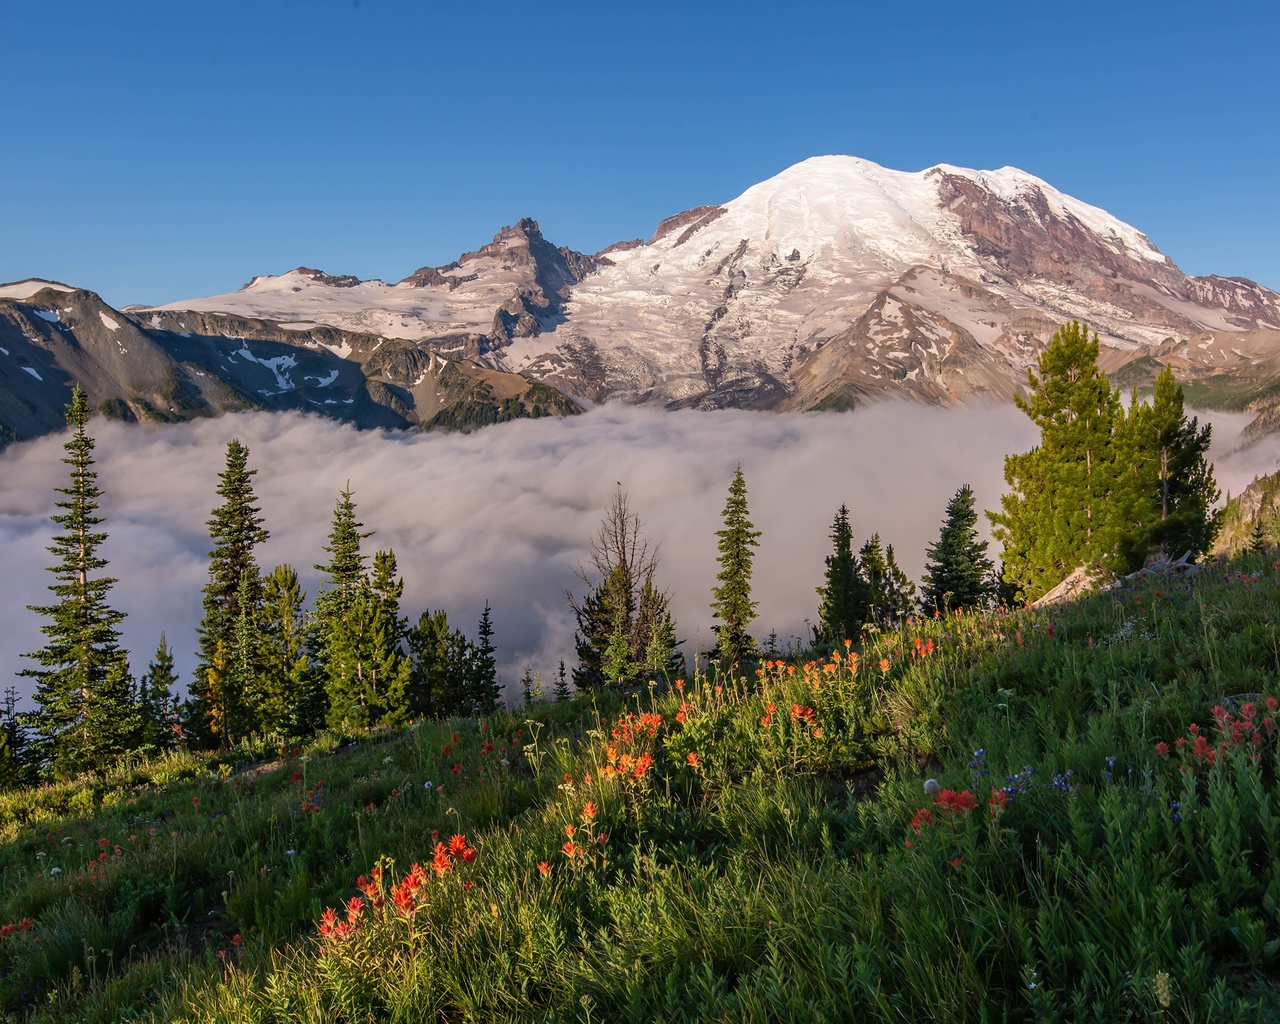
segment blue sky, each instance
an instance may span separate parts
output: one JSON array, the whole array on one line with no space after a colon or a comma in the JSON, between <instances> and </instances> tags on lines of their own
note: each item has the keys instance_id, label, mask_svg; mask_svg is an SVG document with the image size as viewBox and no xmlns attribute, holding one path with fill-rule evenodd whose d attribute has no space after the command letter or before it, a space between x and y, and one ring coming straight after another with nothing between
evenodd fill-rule
<instances>
[{"instance_id":1,"label":"blue sky","mask_svg":"<svg viewBox=\"0 0 1280 1024\"><path fill-rule=\"evenodd\" d=\"M154 303L233 290L253 276L304 266L394 280L482 245L504 224L532 215L551 241L585 251L650 233L659 219L691 206L724 201L808 155L848 152L905 171L945 162L982 169L1016 165L1136 226L1188 273L1240 274L1280 290L1278 18L1267 4L1102 3L1040 4L682 3L438 3L425 0L221 0L211 3L70 0L59 4L6 3L0 87L5 112L0 157L0 282L41 275L97 290L112 304Z\"/></svg>"}]
</instances>

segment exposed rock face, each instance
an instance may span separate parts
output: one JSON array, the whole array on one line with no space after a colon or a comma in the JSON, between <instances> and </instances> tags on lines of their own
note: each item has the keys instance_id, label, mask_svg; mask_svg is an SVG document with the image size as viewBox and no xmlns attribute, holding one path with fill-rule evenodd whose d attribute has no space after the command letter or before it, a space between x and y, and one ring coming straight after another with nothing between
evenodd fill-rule
<instances>
[{"instance_id":1,"label":"exposed rock face","mask_svg":"<svg viewBox=\"0 0 1280 1024\"><path fill-rule=\"evenodd\" d=\"M476 360L493 369L518 372L593 401L618 400L684 407L837 408L902 393L924 402L956 402L983 396L1004 400L1025 386L1026 374L1059 324L1076 318L1099 332L1108 370L1137 383L1153 375L1148 359L1179 359L1191 375L1229 384L1280 372L1272 331L1280 333L1280 295L1242 278L1187 277L1138 230L1016 168L980 171L943 165L916 173L892 171L853 157L818 157L794 166L727 203L694 207L661 221L649 241L621 242L592 257L554 245L527 219L500 231L491 242L445 266L422 268L395 285L302 269L254 281L237 293L173 304L155 312L200 311L266 322L275 331L335 331L413 343L446 358ZM1280 423L1280 408L1258 406L1260 430ZM1244 335L1256 336L1246 356L1228 358ZM1213 343L1191 352L1182 340L1207 334Z\"/></svg>"},{"instance_id":2,"label":"exposed rock face","mask_svg":"<svg viewBox=\"0 0 1280 1024\"><path fill-rule=\"evenodd\" d=\"M0 297L0 445L61 428L73 385L80 382L92 406L105 416L128 420L178 421L243 409L310 411L366 427L452 427L466 429L521 416L573 415L578 406L554 389L521 376L441 356L414 343L313 325L301 329L244 317L197 311L152 311L132 315L110 308L93 292L57 286L22 293L21 299Z\"/></svg>"}]
</instances>

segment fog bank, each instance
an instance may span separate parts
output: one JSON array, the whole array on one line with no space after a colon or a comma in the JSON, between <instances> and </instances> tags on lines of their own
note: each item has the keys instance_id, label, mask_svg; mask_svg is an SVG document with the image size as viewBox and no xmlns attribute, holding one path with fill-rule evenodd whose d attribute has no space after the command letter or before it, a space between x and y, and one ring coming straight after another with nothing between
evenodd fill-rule
<instances>
[{"instance_id":1,"label":"fog bank","mask_svg":"<svg viewBox=\"0 0 1280 1024\"><path fill-rule=\"evenodd\" d=\"M236 436L249 447L255 487L271 537L258 551L262 567L291 562L312 599L336 497L348 481L369 537L364 551L394 547L406 585L402 608L414 619L426 608L443 610L471 636L486 599L492 604L502 680L512 687L527 663L549 682L561 657L572 667L572 621L564 596L612 494L621 484L651 541L661 545L660 583L671 593L684 652L694 655L713 643L709 602L717 565L715 532L735 464L743 465L753 522L762 532L752 587L760 605L755 634L803 637L815 613L832 517L841 502L849 505L857 545L876 530L917 580L950 496L965 482L974 487L978 509L998 507L1005 454L1030 448L1039 438L1031 422L1013 406L945 409L886 402L849 414L780 414L741 412L672 412L608 405L572 419L511 422L467 435L361 432L330 420L294 414L242 414L174 426L130 426L95 419L92 424L108 539L101 550L117 583L109 601L128 615L121 628L135 673L143 670L164 630L185 681L192 671L202 588L207 580L208 520L228 440ZM42 643L41 618L24 606L49 601L53 488L67 485L59 435L13 446L0 455L0 536L5 584L0 591L0 679L28 694L32 683L13 675ZM1218 484L1234 493L1275 464L1278 443L1270 442L1217 464ZM1229 448L1248 416L1214 416L1217 453Z\"/></svg>"}]
</instances>

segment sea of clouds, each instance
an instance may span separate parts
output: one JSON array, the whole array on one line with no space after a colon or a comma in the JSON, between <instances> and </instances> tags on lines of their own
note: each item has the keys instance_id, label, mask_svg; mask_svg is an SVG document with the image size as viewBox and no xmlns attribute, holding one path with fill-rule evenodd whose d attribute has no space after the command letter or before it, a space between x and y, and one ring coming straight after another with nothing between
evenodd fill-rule
<instances>
[{"instance_id":1,"label":"sea of clouds","mask_svg":"<svg viewBox=\"0 0 1280 1024\"><path fill-rule=\"evenodd\" d=\"M650 542L660 544L659 582L671 595L684 652L691 656L713 645L709 600L716 573L716 532L734 466L744 467L752 519L762 534L752 586L761 608L753 631L762 638L775 629L783 643L809 634L835 510L847 502L857 545L877 530L906 572L918 580L949 499L965 482L973 486L979 510L999 507L1005 454L1029 449L1039 439L1034 425L1013 406L943 409L893 401L842 414L663 411L610 404L571 419L510 422L468 435L362 431L315 416L253 413L163 427L93 421L109 573L118 579L109 602L128 615L121 627L135 673L144 670L163 630L186 680L194 668L195 634L207 572L207 526L228 440L237 436L246 446L270 540L259 549L260 565L291 563L313 598L337 493L349 484L369 537L364 551L393 547L406 585L402 608L414 621L423 609L442 609L472 637L486 599L491 604L502 680L512 688L527 664L549 683L561 658L573 666L573 625L565 590L583 590L574 573L616 489L624 488ZM11 446L0 454L0 684L30 694L32 681L15 676L42 643L41 618L25 606L47 602L54 488L67 485L61 435ZM1280 441L1227 455L1248 417L1214 415L1217 480L1224 491L1239 492L1256 474L1274 469Z\"/></svg>"}]
</instances>

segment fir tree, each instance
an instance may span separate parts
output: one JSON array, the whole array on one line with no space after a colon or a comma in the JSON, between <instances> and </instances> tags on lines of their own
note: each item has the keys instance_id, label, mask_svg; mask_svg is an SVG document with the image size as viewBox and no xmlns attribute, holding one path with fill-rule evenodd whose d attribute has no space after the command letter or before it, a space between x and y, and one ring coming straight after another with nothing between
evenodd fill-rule
<instances>
[{"instance_id":1,"label":"fir tree","mask_svg":"<svg viewBox=\"0 0 1280 1024\"><path fill-rule=\"evenodd\" d=\"M86 721L86 750L89 761L97 770L104 771L141 746L144 732L142 709L137 700L135 682L130 672L127 655L124 651L118 651L89 709Z\"/></svg>"},{"instance_id":2,"label":"fir tree","mask_svg":"<svg viewBox=\"0 0 1280 1024\"><path fill-rule=\"evenodd\" d=\"M553 689L553 694L554 700L558 703L568 700L571 696L567 679L565 662L561 658L559 665L555 683Z\"/></svg>"},{"instance_id":3,"label":"fir tree","mask_svg":"<svg viewBox=\"0 0 1280 1024\"><path fill-rule=\"evenodd\" d=\"M846 639L854 640L858 638L865 614L860 597L862 591L858 561L852 549L853 537L846 505L842 504L835 515L831 531L833 554L826 556L824 584L817 592L820 598L819 619L816 640L829 645L838 645Z\"/></svg>"},{"instance_id":4,"label":"fir tree","mask_svg":"<svg viewBox=\"0 0 1280 1024\"><path fill-rule=\"evenodd\" d=\"M988 514L994 526L993 534L1003 545L1006 576L1029 600L1042 595L1078 566L1090 564L1114 565L1124 519L1124 509L1115 502L1116 463L1112 432L1121 407L1119 398L1097 366L1098 339L1076 322L1061 327L1038 360L1038 373L1028 370L1029 399L1015 398L1016 403L1041 429L1041 444L1029 452L1006 457L1005 478L1010 490L1001 498L1001 512Z\"/></svg>"},{"instance_id":5,"label":"fir tree","mask_svg":"<svg viewBox=\"0 0 1280 1024\"><path fill-rule=\"evenodd\" d=\"M618 490L591 544L591 570L580 567L577 574L591 589L580 602L570 594L568 599L576 620L575 645L579 663L572 673L577 690L596 688L606 683L622 687L634 686L645 672L668 674L677 670L680 663L668 596L656 587L657 555L644 538L639 517L630 510L627 494Z\"/></svg>"},{"instance_id":6,"label":"fir tree","mask_svg":"<svg viewBox=\"0 0 1280 1024\"><path fill-rule=\"evenodd\" d=\"M877 531L865 542L858 555L860 594L859 606L865 623L881 627L886 625L888 602L889 574L887 561L882 548L880 535Z\"/></svg>"},{"instance_id":7,"label":"fir tree","mask_svg":"<svg viewBox=\"0 0 1280 1024\"><path fill-rule=\"evenodd\" d=\"M306 650L306 623L303 607L306 598L296 571L288 564L277 566L264 578L260 628L260 660L257 674L247 701L258 727L265 731L307 732L304 720L318 715L321 721L324 713L313 706L324 703L321 695L313 692L314 683Z\"/></svg>"},{"instance_id":8,"label":"fir tree","mask_svg":"<svg viewBox=\"0 0 1280 1024\"><path fill-rule=\"evenodd\" d=\"M83 391L76 385L66 414L73 433L64 445L67 455L62 461L71 467L69 487L56 489L65 497L54 504L63 511L50 517L63 530L48 549L60 561L49 569L57 581L48 587L58 601L50 605L29 607L50 620L40 630L49 640L43 648L27 656L41 667L21 670L20 675L36 680L34 699L38 709L21 717L23 726L35 732L35 759L55 776L66 777L103 766L95 761L96 739L90 734L102 701L114 702L111 678L118 669L121 655L117 625L125 616L108 605L106 596L116 580L95 575L109 563L97 553L107 534L95 528L105 520L95 513L103 493L97 485L93 459L94 441L86 429L90 413Z\"/></svg>"},{"instance_id":9,"label":"fir tree","mask_svg":"<svg viewBox=\"0 0 1280 1024\"><path fill-rule=\"evenodd\" d=\"M886 625L896 628L903 626L907 617L915 610L917 602L915 584L897 564L893 546L887 545L885 555L886 571L885 606Z\"/></svg>"},{"instance_id":10,"label":"fir tree","mask_svg":"<svg viewBox=\"0 0 1280 1024\"><path fill-rule=\"evenodd\" d=\"M455 687L457 692L450 692L451 650L452 634L445 611L424 611L417 622L408 632L407 639L411 668L407 703L409 715L414 718L443 718L462 711L462 686Z\"/></svg>"},{"instance_id":11,"label":"fir tree","mask_svg":"<svg viewBox=\"0 0 1280 1024\"><path fill-rule=\"evenodd\" d=\"M986 554L988 542L979 540L976 526L977 519L972 488L965 483L948 503L937 543L927 546L922 598L925 612L949 612L980 607L990 598L990 578L994 565Z\"/></svg>"},{"instance_id":12,"label":"fir tree","mask_svg":"<svg viewBox=\"0 0 1280 1024\"><path fill-rule=\"evenodd\" d=\"M335 622L328 642L326 667L329 725L344 728L400 722L408 718L411 663L399 649L400 623L381 595L366 581Z\"/></svg>"},{"instance_id":13,"label":"fir tree","mask_svg":"<svg viewBox=\"0 0 1280 1024\"><path fill-rule=\"evenodd\" d=\"M521 691L522 709L526 712L533 706L535 699L534 691L535 687L534 676L530 666L526 664L520 681Z\"/></svg>"},{"instance_id":14,"label":"fir tree","mask_svg":"<svg viewBox=\"0 0 1280 1024\"><path fill-rule=\"evenodd\" d=\"M1269 546L1266 532L1263 526L1261 514L1254 518L1247 551L1256 555L1267 553Z\"/></svg>"},{"instance_id":15,"label":"fir tree","mask_svg":"<svg viewBox=\"0 0 1280 1024\"><path fill-rule=\"evenodd\" d=\"M141 749L154 753L171 751L177 746L178 734L174 728L177 723L174 690L178 681L174 669L174 659L167 643L166 635L162 633L154 656L140 682L142 730Z\"/></svg>"},{"instance_id":16,"label":"fir tree","mask_svg":"<svg viewBox=\"0 0 1280 1024\"><path fill-rule=\"evenodd\" d=\"M487 600L477 630L477 639L472 662L468 695L475 711L481 714L490 714L497 709L501 690L496 667L496 650L492 641L493 631L490 605Z\"/></svg>"},{"instance_id":17,"label":"fir tree","mask_svg":"<svg viewBox=\"0 0 1280 1024\"><path fill-rule=\"evenodd\" d=\"M737 672L739 664L757 654L756 640L746 631L756 615L757 603L751 599L752 548L759 546L760 531L755 531L749 517L746 487L741 465L737 466L729 489L727 501L722 513L723 528L717 532L720 570L717 575L718 585L713 590L711 607L718 624L712 627L717 636L717 644L713 656L725 667Z\"/></svg>"},{"instance_id":18,"label":"fir tree","mask_svg":"<svg viewBox=\"0 0 1280 1024\"><path fill-rule=\"evenodd\" d=\"M196 739L226 747L251 727L243 702L245 680L257 670L256 632L263 587L254 549L268 538L251 483L258 470L247 469L248 449L235 438L227 446L225 470L220 474L217 492L224 502L213 510L208 525L213 548L210 552L209 581L204 590L204 617L198 629L199 649L196 685L193 689L195 727L200 731Z\"/></svg>"},{"instance_id":19,"label":"fir tree","mask_svg":"<svg viewBox=\"0 0 1280 1024\"><path fill-rule=\"evenodd\" d=\"M16 712L17 693L15 688L11 687L5 689L3 704L0 708L0 791L16 788L30 781L26 732Z\"/></svg>"}]
</instances>

